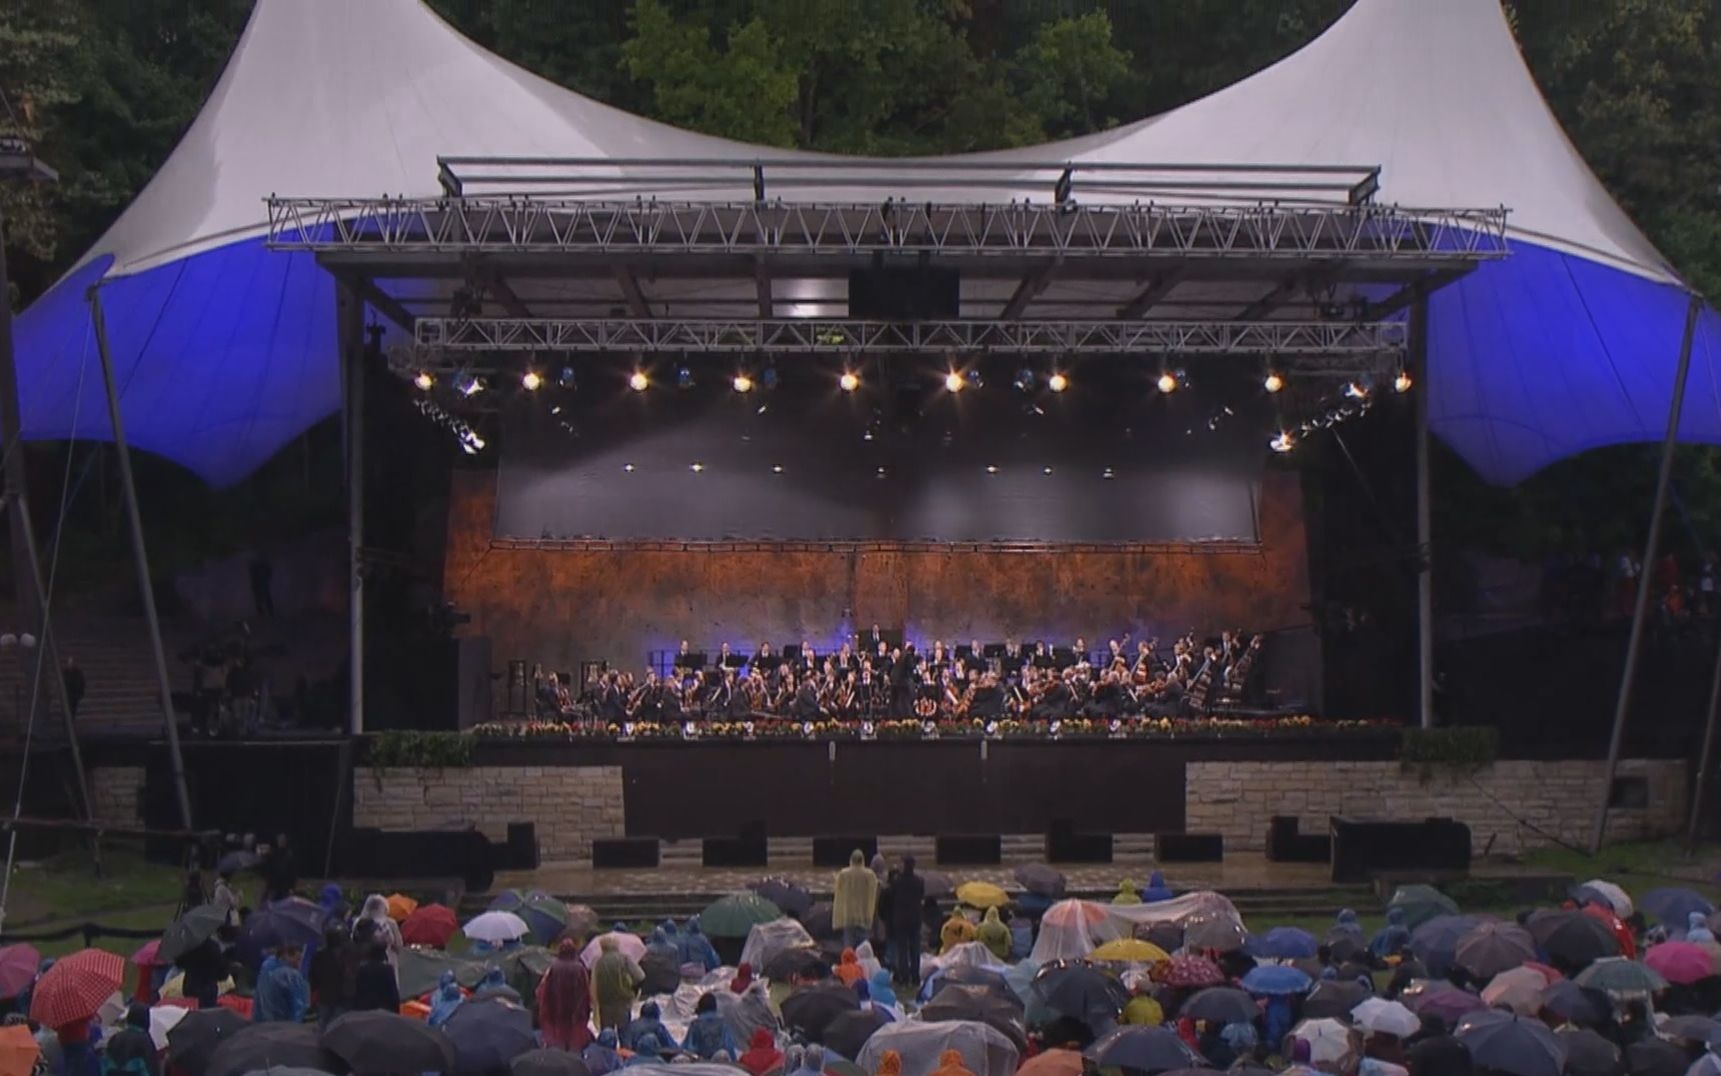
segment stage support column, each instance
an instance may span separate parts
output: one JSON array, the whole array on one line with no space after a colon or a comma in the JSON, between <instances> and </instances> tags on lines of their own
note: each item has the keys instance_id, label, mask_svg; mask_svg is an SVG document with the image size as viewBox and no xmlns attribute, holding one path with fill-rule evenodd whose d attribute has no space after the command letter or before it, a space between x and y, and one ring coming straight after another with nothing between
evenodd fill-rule
<instances>
[{"instance_id":1,"label":"stage support column","mask_svg":"<svg viewBox=\"0 0 1721 1076\"><path fill-rule=\"evenodd\" d=\"M364 589L363 566L364 520L364 361L366 348L363 304L354 288L344 280L337 280L336 290L338 346L343 380L344 451L348 505L349 569L349 733L356 736L364 733Z\"/></svg>"},{"instance_id":2,"label":"stage support column","mask_svg":"<svg viewBox=\"0 0 1721 1076\"><path fill-rule=\"evenodd\" d=\"M100 363L125 502L141 599L149 634L166 739L182 827L188 832L194 827L162 637L141 521L141 515L114 372L98 285L89 289L88 299Z\"/></svg>"},{"instance_id":3,"label":"stage support column","mask_svg":"<svg viewBox=\"0 0 1721 1076\"><path fill-rule=\"evenodd\" d=\"M1715 741L1718 716L1721 711L1721 646L1718 646L1716 662L1708 708L1705 731L1697 761L1690 806L1687 838L1687 854L1695 849L1698 838L1699 823L1704 799L1707 773Z\"/></svg>"},{"instance_id":4,"label":"stage support column","mask_svg":"<svg viewBox=\"0 0 1721 1076\"><path fill-rule=\"evenodd\" d=\"M1696 328L1702 305L1701 299L1694 294L1689 297L1687 314L1675 376L1648 532L1640 573L1633 617L1606 762L1589 849L1592 854L1598 852L1604 838L1608 806L1623 740L1623 733L1648 611L1654 565L1659 553L1662 524L1669 488Z\"/></svg>"},{"instance_id":5,"label":"stage support column","mask_svg":"<svg viewBox=\"0 0 1721 1076\"><path fill-rule=\"evenodd\" d=\"M1420 726L1426 729L1434 726L1434 623L1433 604L1429 408L1427 295L1421 294L1411 308L1409 320L1409 360L1413 381L1415 428L1416 537L1418 635L1418 713Z\"/></svg>"}]
</instances>

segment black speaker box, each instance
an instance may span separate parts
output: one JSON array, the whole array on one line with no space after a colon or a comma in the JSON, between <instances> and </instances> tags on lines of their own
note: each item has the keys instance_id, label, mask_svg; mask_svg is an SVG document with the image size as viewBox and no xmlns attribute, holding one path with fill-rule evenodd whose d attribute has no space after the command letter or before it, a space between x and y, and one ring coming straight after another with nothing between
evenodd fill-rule
<instances>
[{"instance_id":1,"label":"black speaker box","mask_svg":"<svg viewBox=\"0 0 1721 1076\"><path fill-rule=\"evenodd\" d=\"M1364 882L1378 871L1420 870L1444 873L1455 873L1468 871L1471 854L1471 834L1468 825L1446 818L1432 818L1417 822L1382 821L1334 817L1330 820L1331 838L1331 877L1334 882Z\"/></svg>"},{"instance_id":2,"label":"black speaker box","mask_svg":"<svg viewBox=\"0 0 1721 1076\"><path fill-rule=\"evenodd\" d=\"M877 853L878 843L876 836L839 835L814 838L812 848L813 866L841 868L848 866L851 854L858 848L863 854L864 859L868 864Z\"/></svg>"},{"instance_id":3,"label":"black speaker box","mask_svg":"<svg viewBox=\"0 0 1721 1076\"><path fill-rule=\"evenodd\" d=\"M1160 862L1217 862L1223 860L1223 836L1218 834L1184 833L1157 833L1155 837L1155 859Z\"/></svg>"},{"instance_id":4,"label":"black speaker box","mask_svg":"<svg viewBox=\"0 0 1721 1076\"><path fill-rule=\"evenodd\" d=\"M493 865L496 853L491 843L483 834L471 829L457 830L390 832L355 827L340 843L341 873L371 877L426 878L458 874L467 890L481 892L489 889L494 879Z\"/></svg>"},{"instance_id":5,"label":"black speaker box","mask_svg":"<svg viewBox=\"0 0 1721 1076\"><path fill-rule=\"evenodd\" d=\"M535 834L535 822L508 823L507 830L507 869L518 870L536 870L540 864L539 849Z\"/></svg>"},{"instance_id":6,"label":"black speaker box","mask_svg":"<svg viewBox=\"0 0 1721 1076\"><path fill-rule=\"evenodd\" d=\"M953 269L918 266L874 267L849 271L848 309L850 318L893 320L954 320L960 316L960 273Z\"/></svg>"},{"instance_id":7,"label":"black speaker box","mask_svg":"<svg viewBox=\"0 0 1721 1076\"><path fill-rule=\"evenodd\" d=\"M737 838L707 838L702 841L702 862L705 867L764 867L768 865L768 846L763 838L756 839L744 836Z\"/></svg>"},{"instance_id":8,"label":"black speaker box","mask_svg":"<svg viewBox=\"0 0 1721 1076\"><path fill-rule=\"evenodd\" d=\"M1111 834L1078 832L1071 829L1055 829L1047 833L1044 845L1044 853L1048 863L1083 864L1107 864L1113 861L1113 843Z\"/></svg>"},{"instance_id":9,"label":"black speaker box","mask_svg":"<svg viewBox=\"0 0 1721 1076\"><path fill-rule=\"evenodd\" d=\"M660 842L656 837L648 838L623 838L595 839L592 843L592 867L597 868L656 868L660 863Z\"/></svg>"},{"instance_id":10,"label":"black speaker box","mask_svg":"<svg viewBox=\"0 0 1721 1076\"><path fill-rule=\"evenodd\" d=\"M1331 840L1328 834L1304 834L1300 832L1298 819L1294 816L1273 816L1271 820L1266 855L1268 860L1274 862L1329 862L1331 855Z\"/></svg>"},{"instance_id":11,"label":"black speaker box","mask_svg":"<svg viewBox=\"0 0 1721 1076\"><path fill-rule=\"evenodd\" d=\"M995 865L1001 863L1001 837L997 834L941 834L935 838L935 862L941 865Z\"/></svg>"}]
</instances>

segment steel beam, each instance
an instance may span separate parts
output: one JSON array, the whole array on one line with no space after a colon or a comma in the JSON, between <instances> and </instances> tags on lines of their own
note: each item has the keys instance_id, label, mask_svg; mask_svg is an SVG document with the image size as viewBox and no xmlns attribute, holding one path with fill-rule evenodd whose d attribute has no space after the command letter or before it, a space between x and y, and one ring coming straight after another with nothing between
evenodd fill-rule
<instances>
[{"instance_id":1,"label":"steel beam","mask_svg":"<svg viewBox=\"0 0 1721 1076\"><path fill-rule=\"evenodd\" d=\"M774 316L773 286L770 269L764 258L754 257L753 266L758 312L759 318L768 319Z\"/></svg>"},{"instance_id":2,"label":"steel beam","mask_svg":"<svg viewBox=\"0 0 1721 1076\"><path fill-rule=\"evenodd\" d=\"M1116 316L1121 319L1135 319L1140 317L1162 300L1184 279L1188 271L1186 266L1169 269L1154 278L1138 293L1126 303L1118 308Z\"/></svg>"},{"instance_id":3,"label":"steel beam","mask_svg":"<svg viewBox=\"0 0 1721 1076\"><path fill-rule=\"evenodd\" d=\"M645 319L651 316L649 305L640 287L637 277L632 269L625 265L619 265L614 268L614 277L623 294L628 308L634 318Z\"/></svg>"},{"instance_id":4,"label":"steel beam","mask_svg":"<svg viewBox=\"0 0 1721 1076\"><path fill-rule=\"evenodd\" d=\"M1000 320L1013 320L1020 317L1029 303L1039 296L1047 287L1061 266L1061 261L1053 260L1023 277L1016 289L1004 306L999 316Z\"/></svg>"}]
</instances>

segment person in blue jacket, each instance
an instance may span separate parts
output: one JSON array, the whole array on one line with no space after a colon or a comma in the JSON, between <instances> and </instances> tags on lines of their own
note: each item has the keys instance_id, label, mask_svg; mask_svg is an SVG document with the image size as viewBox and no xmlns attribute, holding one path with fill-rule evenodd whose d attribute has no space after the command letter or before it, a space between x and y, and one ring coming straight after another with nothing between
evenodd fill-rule
<instances>
[{"instance_id":1,"label":"person in blue jacket","mask_svg":"<svg viewBox=\"0 0 1721 1076\"><path fill-rule=\"evenodd\" d=\"M258 1023L273 1022L300 1023L309 1007L310 995L308 983L299 969L303 946L287 945L270 954L261 965L253 996L253 1020Z\"/></svg>"},{"instance_id":2,"label":"person in blue jacket","mask_svg":"<svg viewBox=\"0 0 1721 1076\"><path fill-rule=\"evenodd\" d=\"M700 996L695 1009L695 1017L689 1026L681 1046L686 1051L701 1060L712 1060L719 1051L725 1051L732 1058L738 1055L739 1049L731 1030L718 1009L716 996L710 992Z\"/></svg>"}]
</instances>

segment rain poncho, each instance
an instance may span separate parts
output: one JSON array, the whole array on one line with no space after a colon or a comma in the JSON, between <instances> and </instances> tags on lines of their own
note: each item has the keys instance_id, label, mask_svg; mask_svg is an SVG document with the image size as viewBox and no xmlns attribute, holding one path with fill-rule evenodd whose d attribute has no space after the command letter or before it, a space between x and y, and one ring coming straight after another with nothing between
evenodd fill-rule
<instances>
[{"instance_id":1,"label":"rain poncho","mask_svg":"<svg viewBox=\"0 0 1721 1076\"><path fill-rule=\"evenodd\" d=\"M358 918L374 925L374 939L385 942L390 965L396 963L398 953L404 946L397 923L389 916L386 898L379 894L372 894L366 898ZM357 932L357 924L355 924L355 937Z\"/></svg>"},{"instance_id":2,"label":"rain poncho","mask_svg":"<svg viewBox=\"0 0 1721 1076\"><path fill-rule=\"evenodd\" d=\"M634 1057L627 1062L627 1066L654 1064L662 1060L661 1055L676 1048L673 1039L665 1029L661 1034L646 1032L637 1037L634 1047Z\"/></svg>"},{"instance_id":3,"label":"rain poncho","mask_svg":"<svg viewBox=\"0 0 1721 1076\"><path fill-rule=\"evenodd\" d=\"M879 1058L874 1076L901 1076L902 1066L902 1060L900 1054L893 1050L886 1050Z\"/></svg>"},{"instance_id":4,"label":"rain poncho","mask_svg":"<svg viewBox=\"0 0 1721 1076\"><path fill-rule=\"evenodd\" d=\"M1699 911L1694 911L1688 914L1688 929L1684 940L1694 943L1716 942L1715 934L1707 927L1706 915Z\"/></svg>"},{"instance_id":5,"label":"rain poncho","mask_svg":"<svg viewBox=\"0 0 1721 1076\"><path fill-rule=\"evenodd\" d=\"M430 1027L440 1028L464 1000L464 996L453 970L445 970L440 976L438 986L431 999L427 1022Z\"/></svg>"},{"instance_id":6,"label":"rain poncho","mask_svg":"<svg viewBox=\"0 0 1721 1076\"><path fill-rule=\"evenodd\" d=\"M1162 871L1155 870L1151 873L1148 885L1141 891L1141 899L1143 903L1155 903L1173 898L1174 894L1165 884Z\"/></svg>"},{"instance_id":7,"label":"rain poncho","mask_svg":"<svg viewBox=\"0 0 1721 1076\"><path fill-rule=\"evenodd\" d=\"M621 1066L622 1061L617 1049L619 1042L615 1029L605 1028L598 1036L597 1040L581 1051L581 1060L586 1066L590 1076L605 1076Z\"/></svg>"},{"instance_id":8,"label":"rain poncho","mask_svg":"<svg viewBox=\"0 0 1721 1076\"><path fill-rule=\"evenodd\" d=\"M744 994L753 982L753 971L750 963L741 962L738 966L734 977L730 980L729 989L736 994Z\"/></svg>"},{"instance_id":9,"label":"rain poncho","mask_svg":"<svg viewBox=\"0 0 1721 1076\"><path fill-rule=\"evenodd\" d=\"M558 949L557 957L540 981L536 993L539 1026L545 1046L574 1051L582 1050L591 1040L589 1024L592 1010L590 980L576 944L570 940L564 940Z\"/></svg>"},{"instance_id":10,"label":"rain poncho","mask_svg":"<svg viewBox=\"0 0 1721 1076\"><path fill-rule=\"evenodd\" d=\"M976 930L974 925L958 911L953 913L945 922L940 931L941 952L947 953L959 946L976 940Z\"/></svg>"},{"instance_id":11,"label":"rain poncho","mask_svg":"<svg viewBox=\"0 0 1721 1076\"><path fill-rule=\"evenodd\" d=\"M1387 924L1369 941L1369 952L1379 960L1398 953L1410 942L1410 932L1405 925L1405 916L1402 908L1389 908L1387 912ZM1275 1041L1269 1035L1269 1042Z\"/></svg>"},{"instance_id":12,"label":"rain poncho","mask_svg":"<svg viewBox=\"0 0 1721 1076\"><path fill-rule=\"evenodd\" d=\"M1163 1009L1159 1002L1147 995L1136 995L1127 1002L1122 1011L1122 1023L1126 1025L1149 1026L1158 1026L1164 1022Z\"/></svg>"},{"instance_id":13,"label":"rain poncho","mask_svg":"<svg viewBox=\"0 0 1721 1076\"><path fill-rule=\"evenodd\" d=\"M257 1023L270 1022L299 1023L309 1007L309 985L296 967L271 954L261 965L254 993L253 1018Z\"/></svg>"},{"instance_id":14,"label":"rain poncho","mask_svg":"<svg viewBox=\"0 0 1721 1076\"><path fill-rule=\"evenodd\" d=\"M1279 1044L1293 1028L1295 1017L1290 998L1283 996L1275 996L1267 999L1264 1020L1266 1042L1270 1044Z\"/></svg>"},{"instance_id":15,"label":"rain poncho","mask_svg":"<svg viewBox=\"0 0 1721 1076\"><path fill-rule=\"evenodd\" d=\"M894 1019L902 1019L900 1003L895 993L890 971L879 970L868 981L869 999L874 1008L887 1013Z\"/></svg>"},{"instance_id":16,"label":"rain poncho","mask_svg":"<svg viewBox=\"0 0 1721 1076\"><path fill-rule=\"evenodd\" d=\"M692 963L701 965L705 971L711 971L720 966L721 961L711 943L701 932L697 918L690 918L687 922L686 929L673 939L681 950L681 959L683 964Z\"/></svg>"},{"instance_id":17,"label":"rain poncho","mask_svg":"<svg viewBox=\"0 0 1721 1076\"><path fill-rule=\"evenodd\" d=\"M784 1054L776 1048L774 1036L765 1028L759 1028L754 1031L747 1051L741 1054L737 1061L739 1066L755 1076L762 1076L783 1062Z\"/></svg>"},{"instance_id":18,"label":"rain poncho","mask_svg":"<svg viewBox=\"0 0 1721 1076\"><path fill-rule=\"evenodd\" d=\"M977 1076L1013 1076L1019 1064L1019 1050L1004 1033L986 1024L969 1021L948 1021L933 1023L903 1021L884 1025L867 1040L855 1062L864 1071L876 1071L885 1051L894 1051L901 1055L904 1076L925 1076L935 1070L944 1051L953 1049L960 1052L963 1065Z\"/></svg>"},{"instance_id":19,"label":"rain poncho","mask_svg":"<svg viewBox=\"0 0 1721 1076\"><path fill-rule=\"evenodd\" d=\"M839 931L850 928L870 930L875 916L879 885L878 876L866 866L864 854L856 849L850 856L850 865L836 875L832 905L832 927Z\"/></svg>"},{"instance_id":20,"label":"rain poncho","mask_svg":"<svg viewBox=\"0 0 1721 1076\"><path fill-rule=\"evenodd\" d=\"M1341 937L1352 938L1359 946L1364 944L1364 936L1361 927L1354 910L1345 907L1337 913L1333 927L1329 929L1327 936L1329 940Z\"/></svg>"},{"instance_id":21,"label":"rain poncho","mask_svg":"<svg viewBox=\"0 0 1721 1076\"><path fill-rule=\"evenodd\" d=\"M654 1002L646 1002L641 1008L639 1017L630 1022L620 1036L620 1043L623 1048L637 1052L641 1049L638 1044L646 1035L654 1036L662 1042L673 1044L674 1038L661 1022L659 1006Z\"/></svg>"},{"instance_id":22,"label":"rain poncho","mask_svg":"<svg viewBox=\"0 0 1721 1076\"><path fill-rule=\"evenodd\" d=\"M1002 961L1006 961L1010 958L1012 945L1012 934L999 917L998 908L988 908L976 932L976 938L995 956Z\"/></svg>"},{"instance_id":23,"label":"rain poncho","mask_svg":"<svg viewBox=\"0 0 1721 1076\"><path fill-rule=\"evenodd\" d=\"M741 1053L732 1033L721 1015L713 1007L696 1016L689 1027L680 1047L701 1060L710 1060L720 1051L725 1051L732 1058Z\"/></svg>"},{"instance_id":24,"label":"rain poncho","mask_svg":"<svg viewBox=\"0 0 1721 1076\"><path fill-rule=\"evenodd\" d=\"M638 986L645 976L637 963L620 951L614 939L607 936L601 939L600 956L592 973L592 983L601 1025L618 1027L625 1023Z\"/></svg>"},{"instance_id":25,"label":"rain poncho","mask_svg":"<svg viewBox=\"0 0 1721 1076\"><path fill-rule=\"evenodd\" d=\"M960 1052L953 1049L947 1049L940 1054L938 1068L934 1070L933 1076L974 1076L973 1070L968 1069L964 1063Z\"/></svg>"},{"instance_id":26,"label":"rain poncho","mask_svg":"<svg viewBox=\"0 0 1721 1076\"><path fill-rule=\"evenodd\" d=\"M638 962L645 976L641 991L647 995L667 993L673 993L680 983L680 971L682 963L679 947L671 940L662 926L652 932L644 954Z\"/></svg>"},{"instance_id":27,"label":"rain poncho","mask_svg":"<svg viewBox=\"0 0 1721 1076\"><path fill-rule=\"evenodd\" d=\"M859 964L855 950L851 948L845 948L842 952L838 963L833 970L836 977L846 986L853 987L856 982L862 981L865 977L864 971Z\"/></svg>"},{"instance_id":28,"label":"rain poncho","mask_svg":"<svg viewBox=\"0 0 1721 1076\"><path fill-rule=\"evenodd\" d=\"M492 966L485 973L473 989L473 999L489 997L501 997L511 1002L518 1003L522 1001L520 993L507 983L505 972L500 968Z\"/></svg>"},{"instance_id":29,"label":"rain poncho","mask_svg":"<svg viewBox=\"0 0 1721 1076\"><path fill-rule=\"evenodd\" d=\"M1112 905L1133 905L1142 903L1140 891L1133 881L1126 878L1121 881L1119 891L1112 899Z\"/></svg>"}]
</instances>

